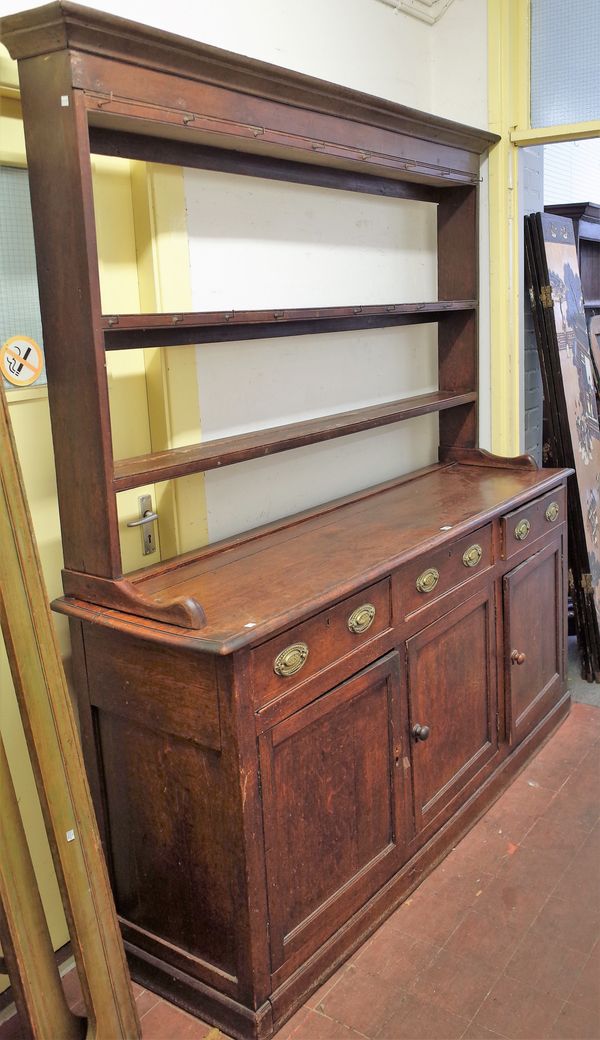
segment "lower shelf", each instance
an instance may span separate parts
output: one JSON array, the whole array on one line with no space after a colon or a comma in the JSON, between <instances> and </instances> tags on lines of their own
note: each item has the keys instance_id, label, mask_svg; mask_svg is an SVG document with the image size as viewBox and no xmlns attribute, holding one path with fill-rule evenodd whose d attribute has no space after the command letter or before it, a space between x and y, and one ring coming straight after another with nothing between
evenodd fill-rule
<instances>
[{"instance_id":1,"label":"lower shelf","mask_svg":"<svg viewBox=\"0 0 600 1040\"><path fill-rule=\"evenodd\" d=\"M203 472L331 439L395 423L422 415L473 404L478 399L475 391L456 391L444 390L425 394L256 431L117 461L114 465L113 489L117 492L198 472Z\"/></svg>"}]
</instances>

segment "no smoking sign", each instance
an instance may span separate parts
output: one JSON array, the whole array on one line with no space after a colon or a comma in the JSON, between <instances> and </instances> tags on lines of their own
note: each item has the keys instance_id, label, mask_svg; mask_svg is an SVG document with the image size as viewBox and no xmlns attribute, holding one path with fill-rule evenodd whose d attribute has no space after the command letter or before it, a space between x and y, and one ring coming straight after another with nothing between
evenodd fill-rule
<instances>
[{"instance_id":1,"label":"no smoking sign","mask_svg":"<svg viewBox=\"0 0 600 1040\"><path fill-rule=\"evenodd\" d=\"M0 349L0 371L7 381L16 386L23 387L33 384L41 375L43 368L43 353L39 345L31 338L24 336L13 336L4 343Z\"/></svg>"}]
</instances>

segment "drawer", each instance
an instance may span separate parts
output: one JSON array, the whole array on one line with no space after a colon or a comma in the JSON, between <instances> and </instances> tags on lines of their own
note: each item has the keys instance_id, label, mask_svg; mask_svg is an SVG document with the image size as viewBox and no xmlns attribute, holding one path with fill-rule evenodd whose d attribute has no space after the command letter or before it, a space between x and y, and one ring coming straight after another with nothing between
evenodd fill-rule
<instances>
[{"instance_id":1,"label":"drawer","mask_svg":"<svg viewBox=\"0 0 600 1040\"><path fill-rule=\"evenodd\" d=\"M562 486L506 515L501 518L502 559L508 559L520 551L526 542L531 542L550 532L567 519L566 498L566 488Z\"/></svg>"},{"instance_id":2,"label":"drawer","mask_svg":"<svg viewBox=\"0 0 600 1040\"><path fill-rule=\"evenodd\" d=\"M365 589L259 646L252 654L254 681L254 700L257 705L262 705L292 689L388 630L391 624L390 578L385 579Z\"/></svg>"},{"instance_id":3,"label":"drawer","mask_svg":"<svg viewBox=\"0 0 600 1040\"><path fill-rule=\"evenodd\" d=\"M406 619L411 615L435 602L451 590L474 578L483 571L489 569L493 564L492 541L492 523L467 536L446 544L444 547L422 555L399 569L397 578L399 585L398 594L402 616Z\"/></svg>"}]
</instances>

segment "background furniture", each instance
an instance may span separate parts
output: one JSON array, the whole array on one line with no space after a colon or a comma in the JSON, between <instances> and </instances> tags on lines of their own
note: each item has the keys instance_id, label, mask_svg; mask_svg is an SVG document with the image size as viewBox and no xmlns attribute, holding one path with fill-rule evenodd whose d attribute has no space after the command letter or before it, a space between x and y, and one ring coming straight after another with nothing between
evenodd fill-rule
<instances>
[{"instance_id":1,"label":"background furniture","mask_svg":"<svg viewBox=\"0 0 600 1040\"><path fill-rule=\"evenodd\" d=\"M545 212L567 217L572 220L580 272L582 292L588 325L592 316L600 314L600 205L589 202L545 206Z\"/></svg>"},{"instance_id":2,"label":"background furniture","mask_svg":"<svg viewBox=\"0 0 600 1040\"><path fill-rule=\"evenodd\" d=\"M569 709L565 688L565 470L538 471L530 458L497 459L477 449L477 225L479 161L494 135L65 3L3 20L3 39L19 63L28 153L65 557L65 597L54 606L70 616L86 759L128 953L136 977L238 1036L268 1036L425 875L487 806ZM102 315L100 308L89 151L415 200L438 207L438 300L286 310L146 315ZM438 325L439 385L434 393L115 462L112 456L105 351L423 323ZM439 460L426 469L123 577L114 502L117 491L222 466L430 413L439 412ZM90 500L104 522L89 526ZM61 185L49 202L48 180Z\"/></svg>"},{"instance_id":3,"label":"background furniture","mask_svg":"<svg viewBox=\"0 0 600 1040\"><path fill-rule=\"evenodd\" d=\"M549 455L554 464L572 466L574 473L569 483L569 586L577 635L582 677L590 681L600 681L600 435L593 358L590 348L590 336L582 294L573 222L570 218L549 213L536 213L525 218L526 273L541 369L548 426Z\"/></svg>"}]
</instances>

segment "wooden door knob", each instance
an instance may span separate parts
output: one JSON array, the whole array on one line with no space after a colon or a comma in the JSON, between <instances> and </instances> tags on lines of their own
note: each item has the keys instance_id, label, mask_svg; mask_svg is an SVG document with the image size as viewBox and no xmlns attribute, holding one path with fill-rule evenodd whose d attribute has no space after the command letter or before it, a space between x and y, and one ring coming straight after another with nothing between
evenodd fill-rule
<instances>
[{"instance_id":1,"label":"wooden door knob","mask_svg":"<svg viewBox=\"0 0 600 1040\"><path fill-rule=\"evenodd\" d=\"M511 654L511 662L514 664L521 665L525 662L526 658L526 654L524 652L520 652L514 649Z\"/></svg>"},{"instance_id":2,"label":"wooden door knob","mask_svg":"<svg viewBox=\"0 0 600 1040\"><path fill-rule=\"evenodd\" d=\"M430 727L425 725L425 726L416 723L413 727L412 732L416 740L421 741L426 741L430 734Z\"/></svg>"}]
</instances>

